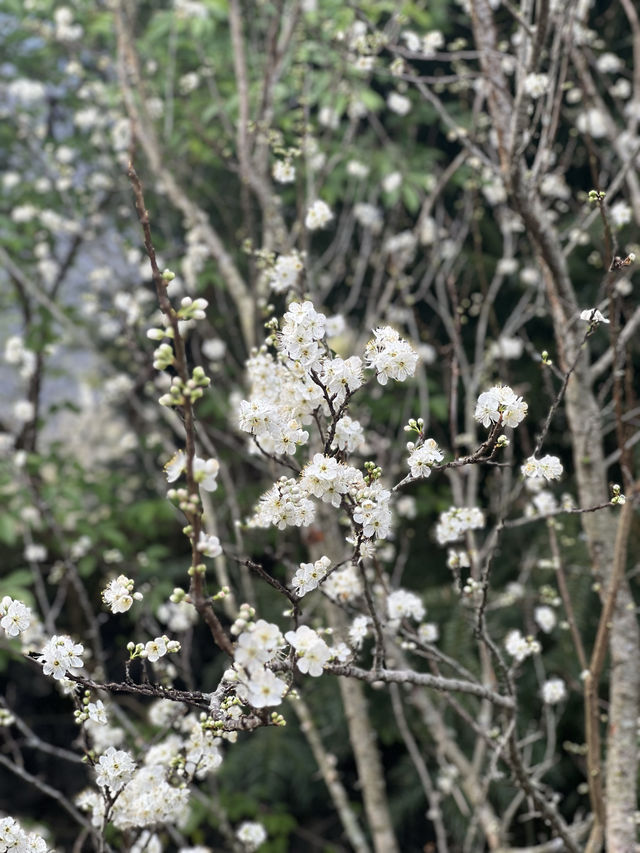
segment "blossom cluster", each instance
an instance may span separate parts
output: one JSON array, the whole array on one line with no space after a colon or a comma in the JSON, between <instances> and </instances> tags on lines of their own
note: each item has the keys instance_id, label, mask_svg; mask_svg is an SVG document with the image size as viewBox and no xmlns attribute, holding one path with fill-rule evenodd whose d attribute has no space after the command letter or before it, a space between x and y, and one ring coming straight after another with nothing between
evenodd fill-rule
<instances>
[{"instance_id":1,"label":"blossom cluster","mask_svg":"<svg viewBox=\"0 0 640 853\"><path fill-rule=\"evenodd\" d=\"M324 666L333 656L332 650L319 635L316 631L304 624L295 631L290 631L285 634L286 639L296 652L296 665L300 672L315 677L322 675Z\"/></svg>"},{"instance_id":2,"label":"blossom cluster","mask_svg":"<svg viewBox=\"0 0 640 853\"><path fill-rule=\"evenodd\" d=\"M480 509L473 507L453 507L449 510L441 513L439 519L435 532L438 543L442 545L458 540L468 531L482 528L485 522L483 514Z\"/></svg>"},{"instance_id":3,"label":"blossom cluster","mask_svg":"<svg viewBox=\"0 0 640 853\"><path fill-rule=\"evenodd\" d=\"M300 478L300 487L305 493L321 499L323 502L330 503L336 508L340 506L343 495L354 494L365 487L365 482L362 473L353 467L339 462L333 457L317 453L311 462L304 468Z\"/></svg>"},{"instance_id":4,"label":"blossom cluster","mask_svg":"<svg viewBox=\"0 0 640 853\"><path fill-rule=\"evenodd\" d=\"M52 675L55 680L63 680L72 670L82 668L83 664L81 656L85 650L82 644L75 643L68 635L53 635L45 645L38 658L38 662L43 664L43 674Z\"/></svg>"},{"instance_id":5,"label":"blossom cluster","mask_svg":"<svg viewBox=\"0 0 640 853\"><path fill-rule=\"evenodd\" d=\"M324 362L320 380L335 404L340 405L344 402L348 394L352 393L363 384L362 361L358 356L353 356L345 360L338 356Z\"/></svg>"},{"instance_id":6,"label":"blossom cluster","mask_svg":"<svg viewBox=\"0 0 640 853\"><path fill-rule=\"evenodd\" d=\"M327 556L323 556L313 563L301 563L292 580L292 586L298 596L302 597L309 592L317 588L320 582L324 579L332 561Z\"/></svg>"},{"instance_id":7,"label":"blossom cluster","mask_svg":"<svg viewBox=\"0 0 640 853\"><path fill-rule=\"evenodd\" d=\"M102 592L101 596L104 603L114 614L127 612L132 605L134 599L138 600L142 600L142 594L138 592L133 594L134 581L124 575L120 575L116 578L111 580L107 586Z\"/></svg>"},{"instance_id":8,"label":"blossom cluster","mask_svg":"<svg viewBox=\"0 0 640 853\"><path fill-rule=\"evenodd\" d=\"M379 539L383 539L389 536L392 527L391 492L383 487L379 480L359 490L355 496L356 503L353 514L354 523L361 526L363 537L368 538L375 537Z\"/></svg>"},{"instance_id":9,"label":"blossom cluster","mask_svg":"<svg viewBox=\"0 0 640 853\"><path fill-rule=\"evenodd\" d=\"M117 797L112 809L111 819L115 827L123 830L140 827L173 823L186 818L189 794L187 787L176 787L167 781L167 768L183 747L181 738L171 735L159 747L150 749L145 756L144 765L138 767L133 757L128 751L109 746L100 755L95 765L96 784ZM91 811L94 823L100 825L105 809L104 799L91 790L86 790L76 799L80 808Z\"/></svg>"},{"instance_id":10,"label":"blossom cluster","mask_svg":"<svg viewBox=\"0 0 640 853\"><path fill-rule=\"evenodd\" d=\"M359 649L368 634L370 623L370 617L363 615L359 615L354 618L349 629L348 634L349 640L351 644L355 649Z\"/></svg>"},{"instance_id":11,"label":"blossom cluster","mask_svg":"<svg viewBox=\"0 0 640 853\"><path fill-rule=\"evenodd\" d=\"M112 746L108 748L99 758L96 764L96 784L102 788L108 788L112 795L120 791L130 780L136 767L135 763L130 753L123 750L119 750Z\"/></svg>"},{"instance_id":12,"label":"blossom cluster","mask_svg":"<svg viewBox=\"0 0 640 853\"><path fill-rule=\"evenodd\" d=\"M11 817L0 818L0 851L9 851L17 853L45 853L48 849L45 839L40 836L36 833L29 833L25 832L17 821Z\"/></svg>"},{"instance_id":13,"label":"blossom cluster","mask_svg":"<svg viewBox=\"0 0 640 853\"><path fill-rule=\"evenodd\" d=\"M151 640L145 643L137 643L129 642L127 646L131 659L140 658L147 660L154 663L167 654L180 652L181 646L177 640L170 640L168 636L162 635Z\"/></svg>"},{"instance_id":14,"label":"blossom cluster","mask_svg":"<svg viewBox=\"0 0 640 853\"><path fill-rule=\"evenodd\" d=\"M403 589L398 589L390 594L387 599L387 612L390 620L395 621L407 617L419 621L423 620L425 613L425 609L423 604L417 595Z\"/></svg>"},{"instance_id":15,"label":"blossom cluster","mask_svg":"<svg viewBox=\"0 0 640 853\"><path fill-rule=\"evenodd\" d=\"M349 565L344 569L332 572L323 584L323 589L327 596L333 600L342 603L350 602L359 598L363 593L363 587L362 580L357 570L353 565Z\"/></svg>"},{"instance_id":16,"label":"blossom cluster","mask_svg":"<svg viewBox=\"0 0 640 853\"><path fill-rule=\"evenodd\" d=\"M27 629L31 623L31 609L25 605L21 600L13 599L9 596L4 596L0 602L0 626L9 637L16 637Z\"/></svg>"},{"instance_id":17,"label":"blossom cluster","mask_svg":"<svg viewBox=\"0 0 640 853\"><path fill-rule=\"evenodd\" d=\"M270 287L276 293L284 293L294 288L304 267L301 256L297 252L293 252L287 255L280 255L277 259L268 277Z\"/></svg>"},{"instance_id":18,"label":"blossom cluster","mask_svg":"<svg viewBox=\"0 0 640 853\"><path fill-rule=\"evenodd\" d=\"M285 641L278 626L261 619L251 626L238 637L234 655L234 668L225 674L227 680L236 684L236 693L240 699L256 708L271 706L280 704L287 689L287 684L273 673L266 665L276 658Z\"/></svg>"},{"instance_id":19,"label":"blossom cluster","mask_svg":"<svg viewBox=\"0 0 640 853\"><path fill-rule=\"evenodd\" d=\"M430 476L432 465L440 463L444 459L444 455L433 438L428 438L416 448L411 450L408 460L411 476L413 478L425 478Z\"/></svg>"},{"instance_id":20,"label":"blossom cluster","mask_svg":"<svg viewBox=\"0 0 640 853\"><path fill-rule=\"evenodd\" d=\"M181 723L180 728L187 736L186 740L174 750L172 754L184 753L184 766L182 774L189 778L203 779L208 775L218 769L222 762L223 758L220 748L221 739L208 727L204 725L192 715L188 715ZM149 755L144 759L147 764L161 763L170 766L172 755L171 750L161 744L158 746L164 751L164 759L159 755ZM228 716L240 716L240 709L234 704Z\"/></svg>"},{"instance_id":21,"label":"blossom cluster","mask_svg":"<svg viewBox=\"0 0 640 853\"><path fill-rule=\"evenodd\" d=\"M367 343L365 351L367 366L375 368L378 382L382 385L386 384L389 378L404 382L409 376L413 376L417 365L418 355L406 340L402 339L396 330L390 327L382 327L374 330L374 338Z\"/></svg>"},{"instance_id":22,"label":"blossom cluster","mask_svg":"<svg viewBox=\"0 0 640 853\"><path fill-rule=\"evenodd\" d=\"M558 479L562 476L563 471L563 467L558 457L550 455L546 455L539 460L531 455L521 467L522 474L528 478L543 478L547 480Z\"/></svg>"},{"instance_id":23,"label":"blossom cluster","mask_svg":"<svg viewBox=\"0 0 640 853\"><path fill-rule=\"evenodd\" d=\"M503 385L495 386L479 395L474 414L475 419L482 423L485 428L499 422L506 426L515 427L523 420L527 413L528 407L521 397L517 396L509 386Z\"/></svg>"},{"instance_id":24,"label":"blossom cluster","mask_svg":"<svg viewBox=\"0 0 640 853\"><path fill-rule=\"evenodd\" d=\"M251 526L307 526L315 517L314 497L339 508L347 495L353 510L353 521L363 528L364 536L383 538L388 535L391 526L390 493L377 483L369 485L359 470L336 459L339 450L355 451L364 448L364 438L361 424L344 413L345 405L351 394L363 385L363 362L357 355L344 359L330 352L324 341L331 325L324 314L316 311L310 301L290 303L275 340L280 355L275 359L264 348L254 353L248 363L250 398L239 403L238 426L251 435L262 452L293 455L299 446L308 443L310 433L302 428L320 414L332 420L329 452L315 454L312 460L304 467L298 480L282 478L262 496L252 518L247 522ZM389 377L402 381L414 372L418 356L394 329L386 327L377 329L366 350L367 364L376 370L379 382L384 385Z\"/></svg>"},{"instance_id":25,"label":"blossom cluster","mask_svg":"<svg viewBox=\"0 0 640 853\"><path fill-rule=\"evenodd\" d=\"M523 636L519 630L515 629L509 632L505 640L505 647L508 653L519 663L532 654L539 653L541 649L540 643L531 636Z\"/></svg>"},{"instance_id":26,"label":"blossom cluster","mask_svg":"<svg viewBox=\"0 0 640 853\"><path fill-rule=\"evenodd\" d=\"M309 207L305 219L305 225L307 229L312 230L320 229L326 226L333 218L333 214L326 202L319 200L315 200Z\"/></svg>"},{"instance_id":27,"label":"blossom cluster","mask_svg":"<svg viewBox=\"0 0 640 853\"><path fill-rule=\"evenodd\" d=\"M287 478L283 476L261 497L253 515L247 522L247 526L265 528L272 525L281 530L289 526L305 527L312 523L315 517L315 505L307 496L295 478Z\"/></svg>"}]
</instances>

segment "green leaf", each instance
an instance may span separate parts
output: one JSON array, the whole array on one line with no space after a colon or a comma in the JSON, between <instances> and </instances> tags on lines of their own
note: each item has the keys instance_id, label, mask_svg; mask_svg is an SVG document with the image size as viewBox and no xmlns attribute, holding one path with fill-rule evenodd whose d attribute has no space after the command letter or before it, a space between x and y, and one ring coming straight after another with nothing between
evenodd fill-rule
<instances>
[{"instance_id":1,"label":"green leaf","mask_svg":"<svg viewBox=\"0 0 640 853\"><path fill-rule=\"evenodd\" d=\"M16 520L11 516L7 514L0 514L0 542L1 542L7 545L14 545L18 537L18 526Z\"/></svg>"}]
</instances>

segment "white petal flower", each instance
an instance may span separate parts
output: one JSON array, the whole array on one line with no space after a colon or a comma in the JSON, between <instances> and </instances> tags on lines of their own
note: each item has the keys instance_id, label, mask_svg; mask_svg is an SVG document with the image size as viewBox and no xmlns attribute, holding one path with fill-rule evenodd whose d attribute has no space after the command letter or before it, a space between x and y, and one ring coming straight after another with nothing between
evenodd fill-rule
<instances>
[{"instance_id":1,"label":"white petal flower","mask_svg":"<svg viewBox=\"0 0 640 853\"><path fill-rule=\"evenodd\" d=\"M222 554L222 548L218 537L206 534L204 531L200 531L199 539L197 547L197 550L202 553L207 557L214 558Z\"/></svg>"},{"instance_id":2,"label":"white petal flower","mask_svg":"<svg viewBox=\"0 0 640 853\"><path fill-rule=\"evenodd\" d=\"M184 470L185 470L187 457L183 450L178 450L170 460L164 466L165 473L168 482L175 482Z\"/></svg>"},{"instance_id":3,"label":"white petal flower","mask_svg":"<svg viewBox=\"0 0 640 853\"><path fill-rule=\"evenodd\" d=\"M551 678L544 682L542 689L542 697L544 702L548 704L556 704L563 700L567 694L566 686L563 680L559 678Z\"/></svg>"},{"instance_id":4,"label":"white petal flower","mask_svg":"<svg viewBox=\"0 0 640 853\"><path fill-rule=\"evenodd\" d=\"M310 230L316 230L325 227L333 218L333 214L326 202L320 200L316 200L309 206L305 219L305 226Z\"/></svg>"},{"instance_id":5,"label":"white petal flower","mask_svg":"<svg viewBox=\"0 0 640 853\"><path fill-rule=\"evenodd\" d=\"M584 310L580 314L580 319L587 322L595 324L603 323L607 324L610 323L610 320L606 319L598 309L593 308Z\"/></svg>"}]
</instances>

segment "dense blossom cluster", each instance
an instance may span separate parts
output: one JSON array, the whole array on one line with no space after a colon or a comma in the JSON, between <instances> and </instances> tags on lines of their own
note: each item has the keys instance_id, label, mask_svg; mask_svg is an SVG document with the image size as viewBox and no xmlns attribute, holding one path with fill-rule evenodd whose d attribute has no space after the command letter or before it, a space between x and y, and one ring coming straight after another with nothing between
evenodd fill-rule
<instances>
[{"instance_id":1,"label":"dense blossom cluster","mask_svg":"<svg viewBox=\"0 0 640 853\"><path fill-rule=\"evenodd\" d=\"M47 853L48 847L44 838L36 833L26 833L16 820L10 817L0 818L0 853L42 853Z\"/></svg>"},{"instance_id":2,"label":"dense blossom cluster","mask_svg":"<svg viewBox=\"0 0 640 853\"><path fill-rule=\"evenodd\" d=\"M335 452L315 454L303 469L298 480L281 478L261 499L254 515L248 522L250 526L306 526L314 520L315 511L311 497L339 508L347 495L350 500L353 522L361 527L365 538L386 538L391 528L390 492L378 482L367 483L359 470L338 460L334 454L338 450L354 451L364 447L364 438L361 424L343 412L350 396L364 383L362 360L356 356L345 358L330 354L324 342L328 329L327 317L315 310L311 302L290 303L276 340L281 359L273 359L264 348L254 354L247 365L251 392L250 398L239 403L238 422L240 429L251 434L263 452L292 455L309 440L309 432L300 426L310 423L313 415L319 412L334 421L331 432ZM418 356L394 329L386 327L375 330L375 339L367 344L366 357L368 366L375 368L380 383L384 385L389 377L402 381L414 372Z\"/></svg>"},{"instance_id":3,"label":"dense blossom cluster","mask_svg":"<svg viewBox=\"0 0 640 853\"><path fill-rule=\"evenodd\" d=\"M351 466L339 462L333 457L317 453L303 471L300 478L300 487L305 493L321 499L324 503L330 503L335 507L340 507L343 495L355 493L366 487L362 473Z\"/></svg>"},{"instance_id":4,"label":"dense blossom cluster","mask_svg":"<svg viewBox=\"0 0 640 853\"><path fill-rule=\"evenodd\" d=\"M119 792L131 779L136 766L132 756L124 750L119 750L114 747L109 747L99 758L96 765L96 784L100 787L108 788L112 794Z\"/></svg>"},{"instance_id":5,"label":"dense blossom cluster","mask_svg":"<svg viewBox=\"0 0 640 853\"><path fill-rule=\"evenodd\" d=\"M316 311L311 301L291 302L288 310L284 315L279 338L279 349L294 362L298 361L308 370L313 369L320 361L324 353L321 343L325 336L326 326L326 315Z\"/></svg>"},{"instance_id":6,"label":"dense blossom cluster","mask_svg":"<svg viewBox=\"0 0 640 853\"><path fill-rule=\"evenodd\" d=\"M353 513L353 519L354 523L361 526L363 537L369 538L373 537L383 539L390 535L392 523L391 500L391 492L382 485L378 480L370 485L358 490L355 496L356 503Z\"/></svg>"},{"instance_id":7,"label":"dense blossom cluster","mask_svg":"<svg viewBox=\"0 0 640 853\"><path fill-rule=\"evenodd\" d=\"M404 381L414 374L418 359L418 355L406 340L402 339L397 331L390 327L382 327L374 330L374 338L367 343L365 354L367 366L375 368L378 382L384 386L390 378L400 381Z\"/></svg>"},{"instance_id":8,"label":"dense blossom cluster","mask_svg":"<svg viewBox=\"0 0 640 853\"><path fill-rule=\"evenodd\" d=\"M262 495L253 515L247 522L248 527L268 527L272 525L280 529L284 529L288 526L306 527L312 523L315 517L315 504L308 498L296 479L292 478L281 477L266 493Z\"/></svg>"},{"instance_id":9,"label":"dense blossom cluster","mask_svg":"<svg viewBox=\"0 0 640 853\"><path fill-rule=\"evenodd\" d=\"M161 753L157 749L149 751L142 766L138 767L133 757L128 751L109 746L99 757L95 766L97 787L110 791L111 796L118 795L113 808L112 817L113 825L123 830L133 828L158 825L180 821L186 817L189 793L187 787L171 785L167 780L168 764L180 753L181 739L171 735L165 745L165 764L161 760ZM78 796L77 802L81 809L91 811L93 823L99 826L104 815L105 801L92 790L88 789Z\"/></svg>"}]
</instances>

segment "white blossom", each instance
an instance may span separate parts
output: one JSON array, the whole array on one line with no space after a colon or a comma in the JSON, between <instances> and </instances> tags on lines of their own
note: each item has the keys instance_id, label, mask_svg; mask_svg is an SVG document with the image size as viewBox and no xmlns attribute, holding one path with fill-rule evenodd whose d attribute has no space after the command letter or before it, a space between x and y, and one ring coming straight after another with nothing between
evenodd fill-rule
<instances>
[{"instance_id":1,"label":"white blossom","mask_svg":"<svg viewBox=\"0 0 640 853\"><path fill-rule=\"evenodd\" d=\"M197 549L200 553L209 558L214 558L222 554L222 548L218 537L213 535L206 534L204 531L200 531Z\"/></svg>"},{"instance_id":2,"label":"white blossom","mask_svg":"<svg viewBox=\"0 0 640 853\"><path fill-rule=\"evenodd\" d=\"M593 308L584 310L580 313L580 320L595 324L603 323L607 324L611 322L597 309Z\"/></svg>"},{"instance_id":3,"label":"white blossom","mask_svg":"<svg viewBox=\"0 0 640 853\"><path fill-rule=\"evenodd\" d=\"M141 594L132 595L134 585L134 581L124 575L120 575L111 581L103 591L101 595L104 603L114 614L127 612L133 604L134 597L138 599L142 598Z\"/></svg>"},{"instance_id":4,"label":"white blossom","mask_svg":"<svg viewBox=\"0 0 640 853\"><path fill-rule=\"evenodd\" d=\"M543 478L547 480L558 479L562 476L563 471L563 467L558 457L550 455L546 455L539 460L534 457L529 457L521 467L521 471L524 476L528 478Z\"/></svg>"},{"instance_id":5,"label":"white blossom","mask_svg":"<svg viewBox=\"0 0 640 853\"><path fill-rule=\"evenodd\" d=\"M599 108L595 107L579 114L576 120L576 127L582 133L587 133L595 139L604 137L607 133L607 122L605 114Z\"/></svg>"},{"instance_id":6,"label":"white blossom","mask_svg":"<svg viewBox=\"0 0 640 853\"><path fill-rule=\"evenodd\" d=\"M426 477L430 476L432 465L437 464L443 460L444 455L433 438L428 438L421 444L417 448L412 451L408 459L408 464L410 468L411 477L415 478Z\"/></svg>"},{"instance_id":7,"label":"white blossom","mask_svg":"<svg viewBox=\"0 0 640 853\"><path fill-rule=\"evenodd\" d=\"M609 210L610 219L615 228L620 228L632 221L632 210L629 204L625 201L621 200L612 205Z\"/></svg>"},{"instance_id":8,"label":"white blossom","mask_svg":"<svg viewBox=\"0 0 640 853\"><path fill-rule=\"evenodd\" d=\"M99 757L95 767L96 773L96 784L100 787L108 787L112 795L123 788L131 778L136 766L132 756L128 752L110 747Z\"/></svg>"},{"instance_id":9,"label":"white blossom","mask_svg":"<svg viewBox=\"0 0 640 853\"><path fill-rule=\"evenodd\" d=\"M419 621L423 619L425 614L425 609L423 604L417 595L402 589L392 592L387 599L387 613L390 620L399 620L405 617L411 618Z\"/></svg>"},{"instance_id":10,"label":"white blossom","mask_svg":"<svg viewBox=\"0 0 640 853\"><path fill-rule=\"evenodd\" d=\"M387 105L391 111L401 116L407 115L411 109L411 101L408 97L397 92L391 92L387 99Z\"/></svg>"},{"instance_id":11,"label":"white blossom","mask_svg":"<svg viewBox=\"0 0 640 853\"><path fill-rule=\"evenodd\" d=\"M43 648L38 658L38 662L43 664L43 674L52 675L55 680L63 680L68 673L75 669L80 669L83 665L81 656L84 650L83 644L75 643L68 635L53 635Z\"/></svg>"},{"instance_id":12,"label":"white blossom","mask_svg":"<svg viewBox=\"0 0 640 853\"><path fill-rule=\"evenodd\" d=\"M488 391L482 392L478 398L474 415L475 419L481 422L483 426L488 427L500 421L506 426L515 427L523 420L527 413L528 407L521 397L517 396L509 386L494 386Z\"/></svg>"},{"instance_id":13,"label":"white blossom","mask_svg":"<svg viewBox=\"0 0 640 853\"><path fill-rule=\"evenodd\" d=\"M370 619L367 615L361 615L354 618L348 632L349 640L354 648L360 648L364 640L368 635Z\"/></svg>"},{"instance_id":14,"label":"white blossom","mask_svg":"<svg viewBox=\"0 0 640 853\"><path fill-rule=\"evenodd\" d=\"M292 586L298 596L300 597L317 588L319 584L325 577L331 562L328 556L324 556L312 563L301 563L292 580Z\"/></svg>"},{"instance_id":15,"label":"white blossom","mask_svg":"<svg viewBox=\"0 0 640 853\"><path fill-rule=\"evenodd\" d=\"M295 631L290 631L285 634L285 638L296 651L296 666L303 673L315 677L322 675L324 666L332 656L331 650L317 632L307 626L301 626Z\"/></svg>"},{"instance_id":16,"label":"white blossom","mask_svg":"<svg viewBox=\"0 0 640 853\"><path fill-rule=\"evenodd\" d=\"M524 79L524 90L531 98L536 99L545 94L549 87L549 78L547 74L543 73L531 73Z\"/></svg>"},{"instance_id":17,"label":"white blossom","mask_svg":"<svg viewBox=\"0 0 640 853\"><path fill-rule=\"evenodd\" d=\"M539 652L541 647L539 643L531 637L524 637L518 629L509 632L505 640L505 647L508 653L519 663L526 659L530 655Z\"/></svg>"},{"instance_id":18,"label":"white blossom","mask_svg":"<svg viewBox=\"0 0 640 853\"><path fill-rule=\"evenodd\" d=\"M548 606L544 605L535 608L534 613L534 619L542 631L549 634L553 629L557 622L557 618L553 609Z\"/></svg>"},{"instance_id":19,"label":"white blossom","mask_svg":"<svg viewBox=\"0 0 640 853\"><path fill-rule=\"evenodd\" d=\"M543 701L547 704L556 704L563 700L567 694L566 686L563 680L559 678L553 678L546 680L542 686L542 695Z\"/></svg>"},{"instance_id":20,"label":"white blossom","mask_svg":"<svg viewBox=\"0 0 640 853\"><path fill-rule=\"evenodd\" d=\"M28 629L31 622L31 609L25 605L22 601L13 599L9 596L4 596L0 602L0 625L5 632L10 637L16 637Z\"/></svg>"},{"instance_id":21,"label":"white blossom","mask_svg":"<svg viewBox=\"0 0 640 853\"><path fill-rule=\"evenodd\" d=\"M437 625L433 623L423 623L418 626L418 636L421 642L433 644L439 639L439 630Z\"/></svg>"},{"instance_id":22,"label":"white blossom","mask_svg":"<svg viewBox=\"0 0 640 853\"><path fill-rule=\"evenodd\" d=\"M305 219L305 226L310 230L317 230L325 227L333 218L333 214L326 202L320 200L316 200L309 206Z\"/></svg>"},{"instance_id":23,"label":"white blossom","mask_svg":"<svg viewBox=\"0 0 640 853\"><path fill-rule=\"evenodd\" d=\"M252 821L246 821L241 824L236 833L237 838L243 843L248 851L255 851L267 840L267 834L262 824Z\"/></svg>"},{"instance_id":24,"label":"white blossom","mask_svg":"<svg viewBox=\"0 0 640 853\"><path fill-rule=\"evenodd\" d=\"M478 529L484 527L484 517L482 513L478 508L472 507L452 507L451 509L440 514L439 520L436 529L436 539L441 544L446 544L458 540L469 530Z\"/></svg>"},{"instance_id":25,"label":"white blossom","mask_svg":"<svg viewBox=\"0 0 640 853\"><path fill-rule=\"evenodd\" d=\"M276 160L272 168L272 176L276 182L284 184L292 183L295 179L295 168L290 160Z\"/></svg>"},{"instance_id":26,"label":"white blossom","mask_svg":"<svg viewBox=\"0 0 640 853\"><path fill-rule=\"evenodd\" d=\"M295 251L290 254L279 256L273 268L269 274L269 284L272 290L276 293L285 293L290 289L294 288L304 267L300 255Z\"/></svg>"},{"instance_id":27,"label":"white blossom","mask_svg":"<svg viewBox=\"0 0 640 853\"><path fill-rule=\"evenodd\" d=\"M406 340L402 339L397 331L391 327L387 326L374 329L374 338L367 343L365 351L365 358L368 366L376 369L377 381L384 386L390 378L400 381L404 381L414 374L418 358L417 354Z\"/></svg>"}]
</instances>

